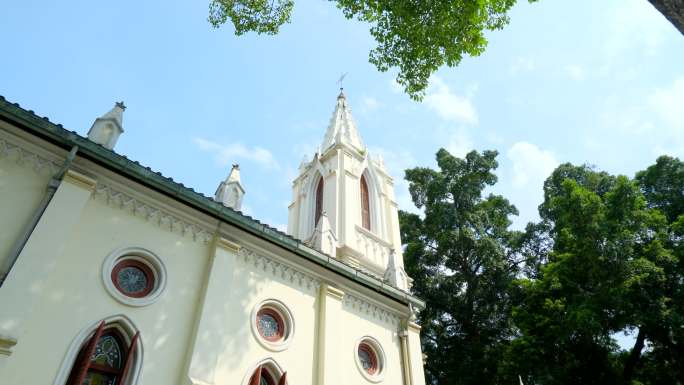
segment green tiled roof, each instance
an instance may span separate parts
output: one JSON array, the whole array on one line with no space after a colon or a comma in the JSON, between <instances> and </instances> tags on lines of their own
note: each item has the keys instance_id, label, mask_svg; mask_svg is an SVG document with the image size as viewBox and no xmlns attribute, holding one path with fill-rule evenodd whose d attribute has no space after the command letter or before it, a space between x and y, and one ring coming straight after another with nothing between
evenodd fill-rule
<instances>
[{"instance_id":1,"label":"green tiled roof","mask_svg":"<svg viewBox=\"0 0 684 385\"><path fill-rule=\"evenodd\" d=\"M140 164L101 146L75 132L66 130L62 125L52 123L47 118L36 115L33 111L24 109L17 104L10 103L0 95L0 119L67 150L75 146L79 147L78 155L170 197L178 201L290 251L296 255L352 280L398 302L424 309L425 303L418 298L385 283L379 278L344 264L340 261L307 246L303 242L253 218L225 206L202 194Z\"/></svg>"}]
</instances>

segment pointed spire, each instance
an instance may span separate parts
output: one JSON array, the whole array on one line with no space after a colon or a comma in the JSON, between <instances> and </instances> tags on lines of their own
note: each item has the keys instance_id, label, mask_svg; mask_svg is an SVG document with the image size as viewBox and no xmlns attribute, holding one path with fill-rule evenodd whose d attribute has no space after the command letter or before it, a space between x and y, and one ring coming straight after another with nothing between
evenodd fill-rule
<instances>
[{"instance_id":1,"label":"pointed spire","mask_svg":"<svg viewBox=\"0 0 684 385\"><path fill-rule=\"evenodd\" d=\"M88 133L88 138L92 141L101 145L109 149L113 149L119 137L124 130L122 125L123 113L126 108L123 102L117 102L113 108L108 112L95 120Z\"/></svg>"},{"instance_id":2,"label":"pointed spire","mask_svg":"<svg viewBox=\"0 0 684 385\"><path fill-rule=\"evenodd\" d=\"M342 88L337 98L337 102L323 141L320 147L321 154L325 152L331 147L336 144L343 144L353 148L359 151L365 151L365 146L357 130L356 125L351 114L351 110L347 103L347 99Z\"/></svg>"},{"instance_id":3,"label":"pointed spire","mask_svg":"<svg viewBox=\"0 0 684 385\"><path fill-rule=\"evenodd\" d=\"M309 242L312 247L334 258L336 257L337 246L337 237L332 229L326 212L324 210L314 230L314 232Z\"/></svg>"},{"instance_id":4,"label":"pointed spire","mask_svg":"<svg viewBox=\"0 0 684 385\"><path fill-rule=\"evenodd\" d=\"M233 164L232 168L226 180L220 183L215 194L214 200L223 204L225 206L240 211L242 201L245 191L241 183L239 164Z\"/></svg>"},{"instance_id":5,"label":"pointed spire","mask_svg":"<svg viewBox=\"0 0 684 385\"><path fill-rule=\"evenodd\" d=\"M394 248L390 252L387 268L384 274L384 280L393 286L401 290L406 291L410 289L412 282L404 270L402 266L397 266L396 259L396 254Z\"/></svg>"}]
</instances>

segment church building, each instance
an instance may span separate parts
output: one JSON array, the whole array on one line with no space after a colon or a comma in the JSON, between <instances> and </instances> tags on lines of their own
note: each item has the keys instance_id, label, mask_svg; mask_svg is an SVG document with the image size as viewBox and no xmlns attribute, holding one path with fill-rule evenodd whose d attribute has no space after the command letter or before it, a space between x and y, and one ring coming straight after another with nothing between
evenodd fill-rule
<instances>
[{"instance_id":1,"label":"church building","mask_svg":"<svg viewBox=\"0 0 684 385\"><path fill-rule=\"evenodd\" d=\"M415 315L425 304L410 293L411 281L404 269L394 184L380 157L370 154L357 129L343 92L336 99L333 115L317 152L302 162L292 187L287 234L240 212L243 198L252 186L242 186L239 166L235 164L210 198L115 152L116 143L124 135L123 102L94 121L86 138L0 97L0 384L65 385L361 385L424 385L423 358Z\"/></svg>"}]
</instances>

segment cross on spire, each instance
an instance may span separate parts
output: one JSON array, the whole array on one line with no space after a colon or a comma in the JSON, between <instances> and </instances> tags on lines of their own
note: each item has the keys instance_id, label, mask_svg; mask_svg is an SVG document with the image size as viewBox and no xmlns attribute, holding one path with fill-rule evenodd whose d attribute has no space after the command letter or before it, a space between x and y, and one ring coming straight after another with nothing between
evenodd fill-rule
<instances>
[{"instance_id":1,"label":"cross on spire","mask_svg":"<svg viewBox=\"0 0 684 385\"><path fill-rule=\"evenodd\" d=\"M340 76L340 77L337 82L339 84L341 92L343 89L343 82L345 78L348 73L346 72Z\"/></svg>"}]
</instances>

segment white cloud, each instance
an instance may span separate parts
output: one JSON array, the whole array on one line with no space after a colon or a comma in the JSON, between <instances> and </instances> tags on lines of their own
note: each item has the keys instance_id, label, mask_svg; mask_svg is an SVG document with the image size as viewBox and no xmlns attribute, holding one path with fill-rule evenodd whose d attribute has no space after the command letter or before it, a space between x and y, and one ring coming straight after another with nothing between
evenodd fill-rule
<instances>
[{"instance_id":1,"label":"white cloud","mask_svg":"<svg viewBox=\"0 0 684 385\"><path fill-rule=\"evenodd\" d=\"M578 65L567 65L563 68L565 72L572 80L579 81L584 79L586 75L583 67Z\"/></svg>"},{"instance_id":2,"label":"white cloud","mask_svg":"<svg viewBox=\"0 0 684 385\"><path fill-rule=\"evenodd\" d=\"M428 107L436 112L442 119L455 122L474 125L478 124L478 116L475 108L468 97L461 96L453 93L446 83L436 76L433 76L425 96L424 101Z\"/></svg>"},{"instance_id":3,"label":"white cloud","mask_svg":"<svg viewBox=\"0 0 684 385\"><path fill-rule=\"evenodd\" d=\"M615 57L629 50L640 49L645 55L653 55L664 43L668 34L675 31L667 20L648 2L641 0L622 0L620 4L610 16L609 22L610 33L606 38L606 47L605 52L610 56Z\"/></svg>"},{"instance_id":4,"label":"white cloud","mask_svg":"<svg viewBox=\"0 0 684 385\"><path fill-rule=\"evenodd\" d=\"M474 148L474 144L472 140L465 130L461 129L456 132L452 134L446 147L447 151L449 151L452 155L463 158L464 156Z\"/></svg>"},{"instance_id":5,"label":"white cloud","mask_svg":"<svg viewBox=\"0 0 684 385\"><path fill-rule=\"evenodd\" d=\"M516 75L522 71L528 72L532 71L536 69L536 62L532 58L524 57L517 57L514 62L510 65L509 70L510 75Z\"/></svg>"},{"instance_id":6,"label":"white cloud","mask_svg":"<svg viewBox=\"0 0 684 385\"><path fill-rule=\"evenodd\" d=\"M362 110L366 112L368 112L372 111L376 109L380 106L380 102L376 99L372 97L366 96L365 95L362 99Z\"/></svg>"},{"instance_id":7,"label":"white cloud","mask_svg":"<svg viewBox=\"0 0 684 385\"><path fill-rule=\"evenodd\" d=\"M244 160L256 163L266 168L273 169L279 169L280 167L270 151L259 146L247 147L240 143L233 143L224 145L202 138L194 138L193 141L198 147L202 151L213 154L216 162L222 166L226 166L232 162Z\"/></svg>"},{"instance_id":8,"label":"white cloud","mask_svg":"<svg viewBox=\"0 0 684 385\"><path fill-rule=\"evenodd\" d=\"M684 135L684 122L684 77L679 77L669 87L657 89L649 96L648 100L651 107L662 120L665 124Z\"/></svg>"},{"instance_id":9,"label":"white cloud","mask_svg":"<svg viewBox=\"0 0 684 385\"><path fill-rule=\"evenodd\" d=\"M684 77L679 77L668 87L656 89L648 98L648 105L653 112L659 119L661 124L649 127L649 131L657 129L665 133L668 138L664 143L656 145L655 151L659 152L660 154L665 153L678 156L684 155Z\"/></svg>"},{"instance_id":10,"label":"white cloud","mask_svg":"<svg viewBox=\"0 0 684 385\"><path fill-rule=\"evenodd\" d=\"M549 151L540 149L535 145L524 141L520 141L512 145L507 154L512 163L512 184L514 188L530 190L530 192L540 190L544 180L548 177L558 164L553 154Z\"/></svg>"}]
</instances>

